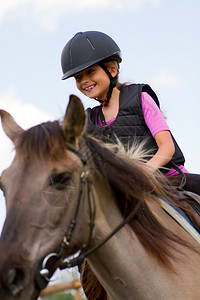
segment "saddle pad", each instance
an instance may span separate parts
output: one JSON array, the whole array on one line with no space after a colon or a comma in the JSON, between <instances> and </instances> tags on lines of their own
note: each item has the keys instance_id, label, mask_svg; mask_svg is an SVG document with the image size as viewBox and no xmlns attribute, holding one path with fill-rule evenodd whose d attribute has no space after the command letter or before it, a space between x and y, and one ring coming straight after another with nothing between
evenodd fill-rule
<instances>
[{"instance_id":1,"label":"saddle pad","mask_svg":"<svg viewBox=\"0 0 200 300\"><path fill-rule=\"evenodd\" d=\"M190 220L186 215L186 214L179 209L176 208L170 204L165 200L159 197L159 202L160 202L163 209L180 224L195 240L200 246L200 234L194 226Z\"/></svg>"}]
</instances>

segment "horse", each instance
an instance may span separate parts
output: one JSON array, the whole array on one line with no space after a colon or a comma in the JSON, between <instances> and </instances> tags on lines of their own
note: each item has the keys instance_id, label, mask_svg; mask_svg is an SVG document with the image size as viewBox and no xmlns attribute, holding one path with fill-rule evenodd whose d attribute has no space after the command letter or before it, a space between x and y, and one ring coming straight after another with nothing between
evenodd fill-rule
<instances>
[{"instance_id":1,"label":"horse","mask_svg":"<svg viewBox=\"0 0 200 300\"><path fill-rule=\"evenodd\" d=\"M0 110L3 130L13 143L15 151L15 158L9 167L1 173L0 186L4 193L6 201L6 218L0 239L0 299L9 300L36 300L39 296L41 289L45 288L57 268L63 269L68 267L79 266L83 288L88 299L129 300L169 300L200 300L200 249L198 243L167 213L162 209L160 199L165 199L174 205L181 206L177 199L178 193L167 181L164 175L157 172L153 175L149 173L141 159L132 158L117 149L117 145L110 146L86 133L86 114L81 100L72 94L63 120L43 123L26 130L22 129L8 112Z\"/></svg>"}]
</instances>

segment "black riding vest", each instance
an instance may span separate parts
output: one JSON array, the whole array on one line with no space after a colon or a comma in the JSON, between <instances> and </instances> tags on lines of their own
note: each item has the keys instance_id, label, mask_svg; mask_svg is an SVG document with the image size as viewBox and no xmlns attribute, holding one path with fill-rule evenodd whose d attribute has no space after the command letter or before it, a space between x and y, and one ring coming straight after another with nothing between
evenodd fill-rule
<instances>
[{"instance_id":1,"label":"black riding vest","mask_svg":"<svg viewBox=\"0 0 200 300\"><path fill-rule=\"evenodd\" d=\"M132 84L122 88L120 92L119 101L119 111L115 121L111 124L105 127L99 126L97 125L98 115L99 115L101 119L103 125L106 124L102 111L102 106L97 106L93 108L89 108L86 110L88 115L88 122L87 131L96 137L102 139L106 142L116 142L116 137L121 141L126 148L130 148L134 141L140 143L145 140L145 147L148 152L152 148L150 155L154 155L158 149L156 142L146 124L144 119L141 101L141 92L147 92L151 96L160 108L160 105L157 97L154 91L150 87L149 85L141 84ZM175 147L175 152L170 162L178 164L184 165L185 160L183 155L180 149L173 136L172 137ZM166 167L170 167L169 162Z\"/></svg>"}]
</instances>

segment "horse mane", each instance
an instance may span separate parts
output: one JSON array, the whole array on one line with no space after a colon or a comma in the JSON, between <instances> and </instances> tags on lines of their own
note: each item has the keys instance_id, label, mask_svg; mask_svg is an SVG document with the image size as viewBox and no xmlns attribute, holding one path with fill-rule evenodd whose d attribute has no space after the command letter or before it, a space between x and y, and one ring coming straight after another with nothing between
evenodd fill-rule
<instances>
[{"instance_id":1,"label":"horse mane","mask_svg":"<svg viewBox=\"0 0 200 300\"><path fill-rule=\"evenodd\" d=\"M90 150L91 156L96 167L99 171L107 180L115 194L116 200L119 203L123 217L126 218L134 209L138 201L142 201L136 216L129 223L130 228L134 231L138 239L147 251L158 261L167 268L176 274L172 264L171 259L176 259L172 253L172 248L174 251L173 242L177 243L183 246L191 247L191 245L184 241L175 234L161 225L149 208L145 199L150 193L156 200L158 196L163 197L172 203L176 205L174 200L177 195L175 190L168 181L166 177L159 172L151 175L147 173L138 160L130 159L125 153L121 154L121 150L118 149L118 145L111 145L111 149L90 136L86 136L85 141L86 147ZM86 262L82 274L82 283L85 294L89 300L107 300L107 295L103 287ZM130 148L129 155L134 151ZM140 154L138 159L141 160Z\"/></svg>"},{"instance_id":2,"label":"horse mane","mask_svg":"<svg viewBox=\"0 0 200 300\"><path fill-rule=\"evenodd\" d=\"M48 121L32 127L27 130L23 131L18 138L16 147L16 151L20 154L23 159L27 159L32 158L38 160L38 159L47 160L54 162L66 157L66 145L62 129L59 121L53 121L55 122Z\"/></svg>"},{"instance_id":3,"label":"horse mane","mask_svg":"<svg viewBox=\"0 0 200 300\"><path fill-rule=\"evenodd\" d=\"M176 191L161 172L157 172L153 175L148 173L137 160L131 159L124 155L117 154L106 147L98 141L93 138L88 136L86 139L86 146L90 149L93 160L96 167L99 171L107 180L115 193L116 199L120 206L122 213L125 219L134 209L138 201L142 201L136 217L129 222L129 225L136 234L139 240L148 252L164 265L173 271L171 262L172 254L170 250L173 248L173 242L186 246L186 242L182 240L176 235L161 225L149 208L146 202L146 198L150 195L156 199L157 197L161 197L176 205L174 200L177 195Z\"/></svg>"}]
</instances>

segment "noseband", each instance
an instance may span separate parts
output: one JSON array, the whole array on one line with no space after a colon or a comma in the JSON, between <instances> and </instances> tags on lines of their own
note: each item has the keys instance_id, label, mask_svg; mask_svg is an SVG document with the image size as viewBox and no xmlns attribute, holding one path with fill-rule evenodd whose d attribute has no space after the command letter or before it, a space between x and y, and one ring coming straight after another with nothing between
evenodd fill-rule
<instances>
[{"instance_id":1,"label":"noseband","mask_svg":"<svg viewBox=\"0 0 200 300\"><path fill-rule=\"evenodd\" d=\"M93 192L92 181L89 176L89 172L84 169L87 163L87 158L71 145L67 145L67 149L77 155L81 161L83 165L83 169L80 176L80 184L77 205L75 211L74 216L69 225L66 235L65 235L58 251L54 253L50 253L37 263L35 278L37 284L40 289L44 289L48 284L53 274L58 267L61 270L77 266L81 266L84 261L84 259L94 252L103 245L123 227L136 215L141 203L139 200L137 204L131 214L118 225L107 237L94 247L90 249L89 248L91 242L93 230L95 226L96 206L95 198ZM89 220L88 225L90 229L87 244L84 244L81 248L78 256L72 259L67 261L63 259L64 254L66 250L70 247L70 244L76 224L76 221L80 206L81 200L84 201L85 195L87 195L88 204L89 210ZM50 259L54 262L50 264ZM50 266L46 266L49 262Z\"/></svg>"}]
</instances>

